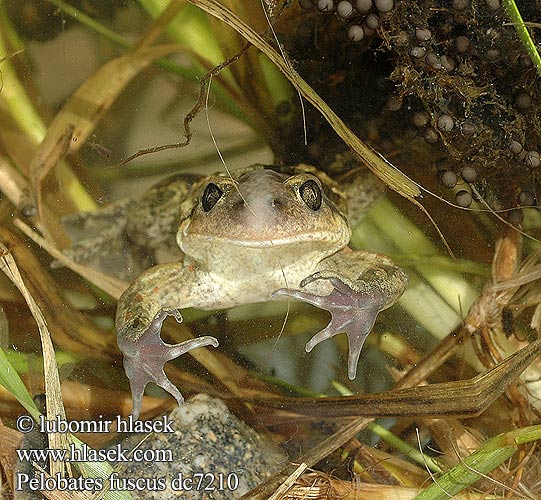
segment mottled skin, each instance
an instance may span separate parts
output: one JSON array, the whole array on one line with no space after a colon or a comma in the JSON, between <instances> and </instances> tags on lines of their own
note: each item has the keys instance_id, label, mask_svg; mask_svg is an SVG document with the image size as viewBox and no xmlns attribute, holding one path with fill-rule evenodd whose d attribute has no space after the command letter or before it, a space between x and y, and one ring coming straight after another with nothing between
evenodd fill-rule
<instances>
[{"instance_id":1,"label":"mottled skin","mask_svg":"<svg viewBox=\"0 0 541 500\"><path fill-rule=\"evenodd\" d=\"M165 363L196 347L219 344L215 338L206 336L174 345L165 344L160 337L161 324L168 314L181 321L180 309L191 307L202 309L221 309L241 304L295 298L329 311L332 317L328 326L312 338L306 346L307 352L322 341L342 332L347 334L349 342L348 375L353 380L362 346L379 312L391 306L402 293L407 283L407 276L385 256L371 252L352 251L347 247L351 232L346 215L346 201L338 186L324 174L306 165L288 168L264 167L259 165L235 172L233 179L226 175L215 175L196 182L180 205L180 225L175 240L185 257L181 260L152 267L135 279L119 300L116 318L118 344L124 355L125 371L130 380L133 402L133 416L139 417L144 389L148 382L155 382L182 403L183 397L162 371Z\"/></svg>"}]
</instances>

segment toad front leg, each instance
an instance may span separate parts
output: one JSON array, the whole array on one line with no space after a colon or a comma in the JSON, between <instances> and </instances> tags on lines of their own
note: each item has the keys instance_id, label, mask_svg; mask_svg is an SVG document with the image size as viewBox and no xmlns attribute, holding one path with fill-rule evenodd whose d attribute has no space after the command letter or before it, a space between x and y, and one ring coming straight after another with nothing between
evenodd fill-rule
<instances>
[{"instance_id":1,"label":"toad front leg","mask_svg":"<svg viewBox=\"0 0 541 500\"><path fill-rule=\"evenodd\" d=\"M290 289L279 289L272 294L273 298L286 296L310 303L331 313L331 320L327 327L315 335L306 345L306 351L310 352L317 344L339 333L345 332L348 337L349 350L348 361L348 375L351 380L355 378L359 356L365 340L372 328L379 312L393 305L403 292L407 285L408 279L404 272L385 256L371 252L358 251L354 252L341 252L325 259L318 264L316 272L301 281L300 286L313 291L305 291ZM327 295L322 291L329 287L321 280L328 280L332 286L331 292Z\"/></svg>"},{"instance_id":2,"label":"toad front leg","mask_svg":"<svg viewBox=\"0 0 541 500\"><path fill-rule=\"evenodd\" d=\"M132 416L137 419L140 413L144 390L148 382L154 382L175 397L179 405L184 402L181 394L164 373L164 364L195 348L209 345L218 346L218 342L214 337L206 336L190 340L174 345L164 343L160 336L161 327L165 318L171 314L179 322L183 321L179 309L193 306L193 299L200 290L201 284L198 280L197 273L179 263L171 263L150 268L137 278L120 297L116 315L117 343L124 356L124 369L129 379L133 402Z\"/></svg>"}]
</instances>

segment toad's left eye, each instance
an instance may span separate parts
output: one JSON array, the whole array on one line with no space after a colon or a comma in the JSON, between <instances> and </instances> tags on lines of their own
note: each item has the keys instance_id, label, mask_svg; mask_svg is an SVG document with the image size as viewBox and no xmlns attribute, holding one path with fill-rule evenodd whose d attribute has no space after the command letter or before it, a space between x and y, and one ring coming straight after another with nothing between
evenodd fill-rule
<instances>
[{"instance_id":1,"label":"toad's left eye","mask_svg":"<svg viewBox=\"0 0 541 500\"><path fill-rule=\"evenodd\" d=\"M223 191L215 184L210 182L205 189L201 199L203 210L208 213L216 204L223 195Z\"/></svg>"},{"instance_id":2,"label":"toad's left eye","mask_svg":"<svg viewBox=\"0 0 541 500\"><path fill-rule=\"evenodd\" d=\"M300 186L299 191L301 198L304 202L311 210L316 211L320 209L322 202L322 194L320 186L313 180L308 180Z\"/></svg>"}]
</instances>

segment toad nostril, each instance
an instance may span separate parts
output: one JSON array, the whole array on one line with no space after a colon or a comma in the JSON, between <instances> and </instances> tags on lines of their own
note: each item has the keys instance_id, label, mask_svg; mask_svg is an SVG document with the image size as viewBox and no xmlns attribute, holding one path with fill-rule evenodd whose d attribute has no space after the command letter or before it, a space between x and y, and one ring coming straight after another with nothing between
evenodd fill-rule
<instances>
[{"instance_id":1,"label":"toad nostril","mask_svg":"<svg viewBox=\"0 0 541 500\"><path fill-rule=\"evenodd\" d=\"M270 203L272 207L280 207L282 205L282 201L280 199L276 198L272 198Z\"/></svg>"}]
</instances>

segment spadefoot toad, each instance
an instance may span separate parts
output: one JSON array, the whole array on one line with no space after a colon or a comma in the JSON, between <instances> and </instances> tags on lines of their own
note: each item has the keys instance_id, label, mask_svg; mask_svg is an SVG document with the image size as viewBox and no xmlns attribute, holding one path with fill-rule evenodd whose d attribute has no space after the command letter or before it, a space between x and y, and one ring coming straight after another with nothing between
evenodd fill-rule
<instances>
[{"instance_id":1,"label":"spadefoot toad","mask_svg":"<svg viewBox=\"0 0 541 500\"><path fill-rule=\"evenodd\" d=\"M352 251L347 247L351 234L347 216L346 200L338 185L325 174L307 165L284 167L256 165L234 172L232 177L225 174L214 175L195 182L180 203L176 242L183 255L182 260L150 267L134 280L119 300L116 318L118 344L124 355L124 366L131 385L134 418L139 416L144 389L149 381L156 383L176 398L180 405L183 401L181 393L169 380L163 370L165 363L197 347L219 344L215 337L205 336L175 345L165 344L160 337L162 322L170 314L180 321L182 308L220 309L248 303L295 298L331 312L331 322L307 343L305 351L310 351L319 343L339 333L346 333L349 341L348 376L354 379L362 346L373 326L378 313L394 304L404 290L408 281L404 272L384 255L365 251Z\"/></svg>"}]
</instances>

